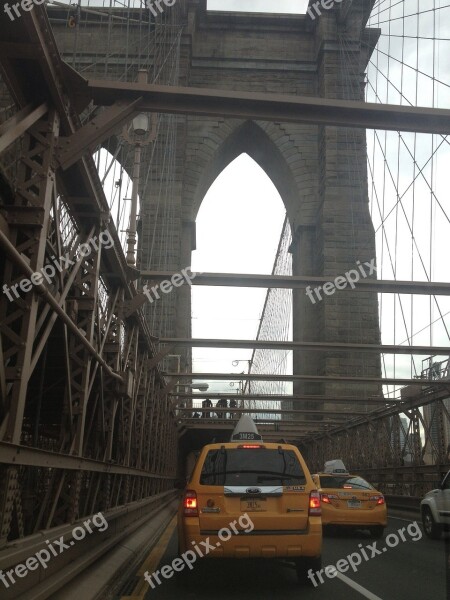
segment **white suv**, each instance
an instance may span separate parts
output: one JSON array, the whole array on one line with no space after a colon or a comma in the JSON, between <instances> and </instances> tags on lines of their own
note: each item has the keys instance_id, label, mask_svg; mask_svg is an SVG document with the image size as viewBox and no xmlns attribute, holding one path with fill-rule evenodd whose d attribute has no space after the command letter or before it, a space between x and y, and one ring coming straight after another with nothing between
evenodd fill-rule
<instances>
[{"instance_id":1,"label":"white suv","mask_svg":"<svg viewBox=\"0 0 450 600\"><path fill-rule=\"evenodd\" d=\"M425 532L428 537L434 539L438 539L441 535L442 531L450 529L450 471L449 471L438 488L427 493L421 503L421 510L422 520Z\"/></svg>"}]
</instances>

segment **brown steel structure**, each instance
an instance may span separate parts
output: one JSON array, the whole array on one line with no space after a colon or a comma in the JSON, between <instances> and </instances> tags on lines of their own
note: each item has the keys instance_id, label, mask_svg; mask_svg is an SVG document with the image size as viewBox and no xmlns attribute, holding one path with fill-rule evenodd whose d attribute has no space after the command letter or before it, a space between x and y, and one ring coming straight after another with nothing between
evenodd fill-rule
<instances>
[{"instance_id":1,"label":"brown steel structure","mask_svg":"<svg viewBox=\"0 0 450 600\"><path fill-rule=\"evenodd\" d=\"M36 278L36 285L22 284L19 296L0 294L0 552L2 561L11 541L75 521L99 511L114 520L116 507L127 505L141 509L146 500L172 490L177 466L177 428L164 377L152 359L158 353L141 312L124 319L124 303L137 294L127 266L92 157L87 154L65 173L58 168L56 159L62 136L71 136L82 126L63 77L64 71L44 9L37 7L10 25L5 14L0 14L0 66L10 99L10 118L1 124L0 240L2 281L10 286L32 277L59 257L67 258L49 281ZM79 250L81 244L96 239L89 253ZM115 244L99 244L100 234Z\"/></svg>"},{"instance_id":2,"label":"brown steel structure","mask_svg":"<svg viewBox=\"0 0 450 600\"><path fill-rule=\"evenodd\" d=\"M61 61L44 8L37 6L12 23L0 12L0 65L9 100L9 118L0 123L0 234L2 282L20 285L20 297L0 295L0 549L9 550L12 542L43 530L70 524L99 510L110 516L117 507L136 506L172 490L177 471L178 439L194 432L221 430L226 434L242 410L237 409L231 420L220 414L215 419L194 419L192 406L180 406L180 402L220 396L174 391L177 384L185 379L280 379L279 375L163 373L159 362L176 346L248 347L249 341L170 339L155 340L140 309L136 282L139 272L127 266L90 151L142 109L204 115L236 116L363 127L450 133L450 111L401 107L366 106L362 103L218 92L198 89L167 89L148 85L86 81ZM341 456L350 468L359 468L388 491L420 495L430 480L449 466L449 448L445 448L443 431L450 418L445 400L450 396L449 381L308 375L286 377L318 382L396 384L411 386L400 397L385 399L380 396L359 399L363 407L374 405L373 410L358 410L358 398L303 395L264 398L275 402L308 400L308 408L254 410L261 418L260 429L268 439L291 439L301 444L312 465L318 469L326 457ZM324 278L218 274L198 275L194 284L302 287L326 282ZM367 280L358 283L356 290L448 295L450 284ZM317 352L338 351L442 353L448 348L437 348L302 342L302 348ZM51 281L21 287L20 283L64 255L72 265L56 271ZM402 412L412 420L410 428L405 434L412 447L412 467L405 467L400 438ZM115 242L109 249L97 245L87 256L79 255L78 247L105 232ZM420 409L432 405L441 429L436 443ZM354 407L344 418L336 410L321 410L324 401L353 403ZM109 107L82 124L80 115L90 101ZM433 467L424 467L421 440L422 432L435 460ZM142 278L161 282L169 273L143 272ZM260 347L285 347L279 343L261 342ZM288 413L296 419L282 419Z\"/></svg>"}]
</instances>

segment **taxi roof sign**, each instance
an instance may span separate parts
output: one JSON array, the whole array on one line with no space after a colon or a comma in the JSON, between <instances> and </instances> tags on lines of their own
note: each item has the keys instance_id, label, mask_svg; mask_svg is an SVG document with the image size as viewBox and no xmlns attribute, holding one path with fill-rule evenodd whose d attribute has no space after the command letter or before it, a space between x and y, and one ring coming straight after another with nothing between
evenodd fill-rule
<instances>
[{"instance_id":1,"label":"taxi roof sign","mask_svg":"<svg viewBox=\"0 0 450 600\"><path fill-rule=\"evenodd\" d=\"M262 442L262 437L259 433L257 429L256 425L253 420L249 415L242 415L233 432L231 438L231 442L241 441Z\"/></svg>"},{"instance_id":2,"label":"taxi roof sign","mask_svg":"<svg viewBox=\"0 0 450 600\"><path fill-rule=\"evenodd\" d=\"M348 474L348 471L345 466L342 460L338 459L334 460L332 460L325 462L324 468L324 472L328 474Z\"/></svg>"}]
</instances>

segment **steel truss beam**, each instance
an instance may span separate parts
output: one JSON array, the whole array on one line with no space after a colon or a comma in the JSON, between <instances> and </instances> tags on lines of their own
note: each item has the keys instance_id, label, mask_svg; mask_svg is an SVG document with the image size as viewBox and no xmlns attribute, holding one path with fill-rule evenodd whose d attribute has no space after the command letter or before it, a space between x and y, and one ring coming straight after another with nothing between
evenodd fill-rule
<instances>
[{"instance_id":1,"label":"steel truss beam","mask_svg":"<svg viewBox=\"0 0 450 600\"><path fill-rule=\"evenodd\" d=\"M338 351L347 352L352 351L369 352L391 354L413 354L430 356L431 355L450 355L450 346L414 346L382 345L323 342L283 341L253 340L214 339L162 338L158 340L160 344L169 344L175 346L181 346L201 348L226 348L265 349L278 349L282 350L291 349L306 349L312 351Z\"/></svg>"},{"instance_id":2,"label":"steel truss beam","mask_svg":"<svg viewBox=\"0 0 450 600\"><path fill-rule=\"evenodd\" d=\"M259 432L264 435L266 432L275 433L280 437L285 437L291 440L305 437L308 433L312 426L312 422L298 423L292 422L291 426L285 421L274 420L262 423L256 422ZM183 428L194 430L207 430L212 431L218 429L222 429L232 431L236 421L221 421L223 422L213 421L209 423L202 419L200 423L199 420L193 420L192 425L183 422ZM318 425L314 425L314 429L317 428L326 434L327 428L326 421Z\"/></svg>"},{"instance_id":3,"label":"steel truss beam","mask_svg":"<svg viewBox=\"0 0 450 600\"><path fill-rule=\"evenodd\" d=\"M133 101L142 98L139 109L145 112L153 112L214 117L253 119L265 121L286 122L373 129L441 134L446 135L450 134L450 110L377 104L353 101L275 94L268 94L188 87L159 86L148 84L91 80L78 85L76 91L86 104L92 99L96 105L110 105L118 100Z\"/></svg>"},{"instance_id":4,"label":"steel truss beam","mask_svg":"<svg viewBox=\"0 0 450 600\"><path fill-rule=\"evenodd\" d=\"M374 397L364 398L352 396L341 396L337 397L333 396L309 395L264 395L248 394L214 393L209 392L200 394L182 393L176 393L168 394L173 397L180 399L198 399L202 400L207 399L234 399L279 402L296 401L306 401L338 403L343 403L347 404L351 403L364 404L380 404L385 405L391 403L401 402L400 398L392 398Z\"/></svg>"},{"instance_id":5,"label":"steel truss beam","mask_svg":"<svg viewBox=\"0 0 450 600\"><path fill-rule=\"evenodd\" d=\"M367 414L347 424L342 428L337 428L331 433L337 434L355 427L369 423L389 417L397 416L409 410L413 411L435 402L440 402L445 399L450 397L450 382L447 386L443 381L435 383L439 389L434 390L430 388L425 389L422 393L420 391L412 398L401 402L394 406L387 406ZM311 441L317 442L317 438L311 438Z\"/></svg>"},{"instance_id":6,"label":"steel truss beam","mask_svg":"<svg viewBox=\"0 0 450 600\"><path fill-rule=\"evenodd\" d=\"M19 138L21 136L48 111L48 107L46 103L44 103L39 106L34 106L31 104L22 109L7 121L0 125L0 154Z\"/></svg>"},{"instance_id":7,"label":"steel truss beam","mask_svg":"<svg viewBox=\"0 0 450 600\"><path fill-rule=\"evenodd\" d=\"M414 385L420 385L424 387L439 387L446 383L441 380L410 379L392 378L357 377L351 376L331 376L309 375L287 375L265 374L231 373L166 373L167 376L178 380L183 379L222 381L234 380L238 379L244 381L306 381L319 383L324 382L347 383L374 383L382 385L399 385L403 386Z\"/></svg>"},{"instance_id":8,"label":"steel truss beam","mask_svg":"<svg viewBox=\"0 0 450 600\"><path fill-rule=\"evenodd\" d=\"M394 408L377 411L325 432L317 432L301 439L302 449L313 469L322 469L324 461L336 456L341 457L349 470L356 470L387 494L422 497L433 485L433 481L440 478L450 467L450 448L446 447L443 435L436 436L437 422L433 418L426 421L421 411L428 407L427 414L436 415L445 420L447 429L450 425L450 416L444 401L450 397L450 385L447 388L414 397ZM409 417L405 429L400 418L402 413ZM433 464L424 464L425 456Z\"/></svg>"},{"instance_id":9,"label":"steel truss beam","mask_svg":"<svg viewBox=\"0 0 450 600\"><path fill-rule=\"evenodd\" d=\"M193 285L212 286L261 288L302 289L309 287L322 286L328 282L333 281L333 277L286 276L280 275L238 274L230 273L193 273L191 277ZM364 292L433 295L450 295L450 282L421 282L365 279L361 278L355 285L354 291L349 284L341 291L348 292L355 291ZM175 272L160 272L143 270L140 274L142 279L158 282L171 279Z\"/></svg>"},{"instance_id":10,"label":"steel truss beam","mask_svg":"<svg viewBox=\"0 0 450 600\"><path fill-rule=\"evenodd\" d=\"M80 124L77 108L64 85L63 75L69 72L60 59L44 9L37 6L10 25L5 14L0 11L0 68L18 113L1 128L3 145L14 140L18 148L16 179L10 182L11 196L0 208L0 260L5 282L9 287L29 278L58 257L66 256L71 260L55 273L48 284L37 283L11 299L0 294L0 392L0 544L63 524L70 524L77 518L137 501L171 489L176 474L178 433L170 399L157 360L157 353L142 313L124 318L124 304L135 296L136 271L128 269L114 225L108 219L109 209L92 157L86 155L65 172L57 169L61 138L76 141ZM88 257L78 252L81 243L87 243L106 228L114 243L110 249L92 245ZM115 124L107 110L105 118L96 120L102 135ZM47 102L35 111L35 101Z\"/></svg>"},{"instance_id":11,"label":"steel truss beam","mask_svg":"<svg viewBox=\"0 0 450 600\"><path fill-rule=\"evenodd\" d=\"M352 411L346 410L345 412L333 410L310 410L312 409L297 410L265 408L230 408L218 408L214 406L209 408L177 408L178 412L182 414L199 412L200 414L216 413L220 419L225 414L231 414L235 415L247 414L250 412L253 414L297 414L326 415L340 416L346 419L346 415L365 415L368 413L364 411ZM188 419L191 417L182 417L182 419L186 418Z\"/></svg>"},{"instance_id":12,"label":"steel truss beam","mask_svg":"<svg viewBox=\"0 0 450 600\"><path fill-rule=\"evenodd\" d=\"M59 469L75 471L88 471L94 473L103 473L123 475L135 475L140 477L173 480L173 477L166 476L150 472L146 469L141 469L123 466L61 453L47 451L36 448L28 448L21 445L0 442L0 463L49 469Z\"/></svg>"}]
</instances>

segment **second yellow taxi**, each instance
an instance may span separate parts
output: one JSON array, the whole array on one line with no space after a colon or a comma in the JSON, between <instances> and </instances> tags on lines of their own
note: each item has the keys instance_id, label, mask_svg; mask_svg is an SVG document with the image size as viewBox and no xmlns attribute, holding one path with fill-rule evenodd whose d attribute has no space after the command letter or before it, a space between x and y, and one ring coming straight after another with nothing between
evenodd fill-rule
<instances>
[{"instance_id":1,"label":"second yellow taxi","mask_svg":"<svg viewBox=\"0 0 450 600\"><path fill-rule=\"evenodd\" d=\"M325 531L337 527L343 527L357 529L368 529L373 538L382 538L387 522L387 510L384 495L378 491L369 483L360 476L348 473L341 460L333 460L325 463L325 472L312 475L321 495L322 515L322 524Z\"/></svg>"}]
</instances>

